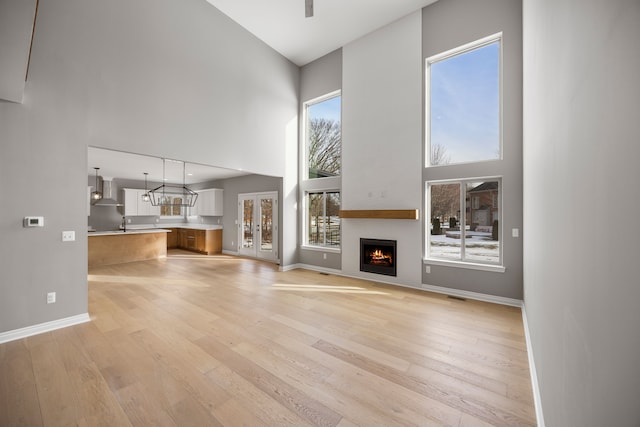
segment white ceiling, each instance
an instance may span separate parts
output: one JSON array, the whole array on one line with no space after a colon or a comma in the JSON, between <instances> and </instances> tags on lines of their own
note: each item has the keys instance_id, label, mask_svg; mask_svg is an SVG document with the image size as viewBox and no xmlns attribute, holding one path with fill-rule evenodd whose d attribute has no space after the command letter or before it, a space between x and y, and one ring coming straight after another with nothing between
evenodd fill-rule
<instances>
[{"instance_id":1,"label":"white ceiling","mask_svg":"<svg viewBox=\"0 0 640 427\"><path fill-rule=\"evenodd\" d=\"M435 0L314 0L314 17L305 18L305 0L206 0L257 37L297 65L302 66L359 38L394 21L437 1Z\"/></svg>"},{"instance_id":2,"label":"white ceiling","mask_svg":"<svg viewBox=\"0 0 640 427\"><path fill-rule=\"evenodd\" d=\"M98 175L104 178L130 179L144 181L144 172L148 173L147 178L149 182L158 183L166 179L166 183L179 184L183 182L183 174L185 184L192 184L246 175L246 172L192 163L184 163L180 161L170 160L164 161L160 158L92 147L88 147L88 174L95 177L94 167L99 167Z\"/></svg>"}]
</instances>

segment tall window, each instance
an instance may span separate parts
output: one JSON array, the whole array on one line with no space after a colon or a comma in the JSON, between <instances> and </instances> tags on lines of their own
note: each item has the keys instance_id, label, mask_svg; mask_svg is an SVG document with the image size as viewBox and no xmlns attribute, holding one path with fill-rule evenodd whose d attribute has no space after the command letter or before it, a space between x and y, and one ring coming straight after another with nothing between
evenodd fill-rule
<instances>
[{"instance_id":1,"label":"tall window","mask_svg":"<svg viewBox=\"0 0 640 427\"><path fill-rule=\"evenodd\" d=\"M307 213L306 225L307 233L306 244L310 246L317 246L335 248L339 248L341 240L340 220L339 216L340 206L340 192L325 192L308 192L306 196Z\"/></svg>"},{"instance_id":2,"label":"tall window","mask_svg":"<svg viewBox=\"0 0 640 427\"><path fill-rule=\"evenodd\" d=\"M461 165L502 159L501 113L501 33L431 57L426 60L426 151L426 222L426 255L429 262L454 261L468 264L464 267L484 269L502 268L501 231L502 179L496 175L486 178L478 178L478 167ZM435 176L435 168L439 168L438 181L429 181L428 176ZM494 169L492 165L485 165L481 170L488 171ZM476 264L488 264L480 267Z\"/></svg>"},{"instance_id":3,"label":"tall window","mask_svg":"<svg viewBox=\"0 0 640 427\"><path fill-rule=\"evenodd\" d=\"M307 249L320 249L324 251L339 251L341 242L341 224L339 214L341 202L341 153L342 149L341 126L341 94L339 90L304 103L304 134L302 152L304 153L301 171L300 189L304 198L305 208L303 212L304 236L302 244Z\"/></svg>"},{"instance_id":4,"label":"tall window","mask_svg":"<svg viewBox=\"0 0 640 427\"><path fill-rule=\"evenodd\" d=\"M341 98L339 91L317 99L305 104L306 114L306 153L307 175L308 179L340 176L341 172Z\"/></svg>"},{"instance_id":5,"label":"tall window","mask_svg":"<svg viewBox=\"0 0 640 427\"><path fill-rule=\"evenodd\" d=\"M427 59L427 138L429 147L427 163L431 166L446 164L463 163L501 159L501 104L500 85L501 35L496 35L445 53Z\"/></svg>"},{"instance_id":6,"label":"tall window","mask_svg":"<svg viewBox=\"0 0 640 427\"><path fill-rule=\"evenodd\" d=\"M476 263L501 264L500 238L501 240L500 225L501 221L499 204L500 196L500 179L496 178L480 180L462 180L432 183L428 183L430 222L427 254L428 258L471 262Z\"/></svg>"}]
</instances>

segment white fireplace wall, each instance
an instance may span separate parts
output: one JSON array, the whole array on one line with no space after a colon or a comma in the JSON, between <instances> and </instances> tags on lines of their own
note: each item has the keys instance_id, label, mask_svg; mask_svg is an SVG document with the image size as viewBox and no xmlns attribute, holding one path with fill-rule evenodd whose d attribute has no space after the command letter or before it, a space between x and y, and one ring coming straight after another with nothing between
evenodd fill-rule
<instances>
[{"instance_id":1,"label":"white fireplace wall","mask_svg":"<svg viewBox=\"0 0 640 427\"><path fill-rule=\"evenodd\" d=\"M421 209L422 141L422 110L421 12L419 11L343 47L342 103L343 165L342 188L342 209ZM422 230L421 220L342 219L342 274L416 287L421 285ZM359 257L359 241L361 237L397 240L398 275L394 277L360 272Z\"/></svg>"}]
</instances>

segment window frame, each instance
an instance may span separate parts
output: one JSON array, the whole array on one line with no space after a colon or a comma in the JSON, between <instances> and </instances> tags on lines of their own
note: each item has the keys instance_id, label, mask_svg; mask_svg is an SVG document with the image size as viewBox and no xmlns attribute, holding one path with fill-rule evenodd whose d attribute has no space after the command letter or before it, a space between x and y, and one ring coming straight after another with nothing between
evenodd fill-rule
<instances>
[{"instance_id":1,"label":"window frame","mask_svg":"<svg viewBox=\"0 0 640 427\"><path fill-rule=\"evenodd\" d=\"M504 248L504 226L502 202L503 196L503 180L502 176L486 176L484 177L479 177L455 179L425 181L425 256L424 263L430 265L454 266L458 267L490 271L505 272L503 252ZM467 192L466 185L470 183L479 182L494 182L498 183L497 205L497 210L499 214L498 225L498 262L493 262L478 260L470 260L465 258L466 226L467 226L466 215L467 207L470 208L473 202L469 200L469 206L467 206L466 200ZM431 249L431 186L441 184L456 184L460 185L460 199L459 204L461 215L458 219L461 231L460 246L460 259L453 259L432 257L430 253Z\"/></svg>"},{"instance_id":2,"label":"window frame","mask_svg":"<svg viewBox=\"0 0 640 427\"><path fill-rule=\"evenodd\" d=\"M326 217L326 203L328 193L338 193L340 198L340 203L342 206L342 193L340 189L330 188L325 189L311 189L304 191L303 200L303 237L302 246L304 249L319 250L325 252L329 252L340 253L342 244L342 222L340 219L340 244L337 246L328 246L326 243L326 230L325 233L324 244L309 243L309 221L310 217L309 194L323 194L323 217Z\"/></svg>"},{"instance_id":3,"label":"window frame","mask_svg":"<svg viewBox=\"0 0 640 427\"><path fill-rule=\"evenodd\" d=\"M500 32L429 57L425 59L425 151L425 167L438 167L456 165L460 165L498 161L503 159L503 61L503 34ZM441 164L431 164L431 155L432 151L431 142L431 65L438 62L478 49L497 42L499 47L498 86L499 93L498 96L498 109L499 151L498 158L473 161L469 161Z\"/></svg>"}]
</instances>

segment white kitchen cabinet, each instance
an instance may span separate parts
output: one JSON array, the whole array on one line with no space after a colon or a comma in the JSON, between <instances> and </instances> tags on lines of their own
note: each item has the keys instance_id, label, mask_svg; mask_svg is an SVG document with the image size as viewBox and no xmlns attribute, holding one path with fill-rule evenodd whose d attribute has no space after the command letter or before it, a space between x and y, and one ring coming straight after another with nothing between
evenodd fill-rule
<instances>
[{"instance_id":1,"label":"white kitchen cabinet","mask_svg":"<svg viewBox=\"0 0 640 427\"><path fill-rule=\"evenodd\" d=\"M124 216L160 216L160 207L151 205L151 201L143 201L141 196L145 193L145 189L136 189L124 188Z\"/></svg>"},{"instance_id":2,"label":"white kitchen cabinet","mask_svg":"<svg viewBox=\"0 0 640 427\"><path fill-rule=\"evenodd\" d=\"M190 212L191 215L209 216L223 216L223 189L207 189L198 191L198 197L195 205Z\"/></svg>"}]
</instances>

